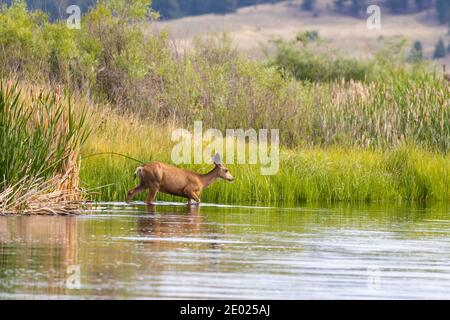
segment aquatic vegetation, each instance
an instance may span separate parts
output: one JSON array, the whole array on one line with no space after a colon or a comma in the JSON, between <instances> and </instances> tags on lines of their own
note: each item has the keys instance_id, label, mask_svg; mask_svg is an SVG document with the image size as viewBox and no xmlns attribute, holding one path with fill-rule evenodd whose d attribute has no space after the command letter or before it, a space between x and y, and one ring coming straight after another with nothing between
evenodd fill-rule
<instances>
[{"instance_id":1,"label":"aquatic vegetation","mask_svg":"<svg viewBox=\"0 0 450 320\"><path fill-rule=\"evenodd\" d=\"M54 208L48 211L56 211L59 206L63 212L66 206L60 200L66 203L79 200L78 159L80 147L87 137L89 132L85 125L86 112L82 109L75 112L72 108L72 103L69 97L61 92L40 91L36 92L19 87L17 83L0 81L0 88L0 162L0 212L29 211L39 211L38 203L42 203L44 208ZM50 206L51 201L56 203Z\"/></svg>"},{"instance_id":2,"label":"aquatic vegetation","mask_svg":"<svg viewBox=\"0 0 450 320\"><path fill-rule=\"evenodd\" d=\"M84 194L80 189L67 186L69 180L72 179L70 171L63 176L58 175L46 181L30 177L26 177L13 185L0 189L0 215L18 214L31 215L67 215L79 213Z\"/></svg>"}]
</instances>

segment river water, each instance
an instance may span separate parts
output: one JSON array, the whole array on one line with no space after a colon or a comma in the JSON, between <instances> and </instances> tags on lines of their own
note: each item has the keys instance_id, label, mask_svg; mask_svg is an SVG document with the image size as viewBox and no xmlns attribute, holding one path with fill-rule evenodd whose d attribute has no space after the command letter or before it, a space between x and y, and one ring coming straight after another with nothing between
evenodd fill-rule
<instances>
[{"instance_id":1,"label":"river water","mask_svg":"<svg viewBox=\"0 0 450 320\"><path fill-rule=\"evenodd\" d=\"M0 217L0 299L267 299L450 299L450 211L448 202L427 206L418 204L400 205L312 205L296 208L279 208L203 205L194 207L173 203L161 203L150 207L138 202L130 206L120 203L100 203L81 215L68 217L52 216L16 216Z\"/></svg>"}]
</instances>

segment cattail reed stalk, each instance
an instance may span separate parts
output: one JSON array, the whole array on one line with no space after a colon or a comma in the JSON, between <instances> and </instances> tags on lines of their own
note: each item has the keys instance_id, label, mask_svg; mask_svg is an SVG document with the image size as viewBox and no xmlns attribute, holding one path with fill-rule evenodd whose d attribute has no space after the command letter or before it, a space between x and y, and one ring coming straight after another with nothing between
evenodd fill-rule
<instances>
[{"instance_id":1,"label":"cattail reed stalk","mask_svg":"<svg viewBox=\"0 0 450 320\"><path fill-rule=\"evenodd\" d=\"M2 130L0 137L0 146L4 149L0 156L0 205L2 213L70 213L70 209L76 208L83 198L83 193L79 187L79 176L78 159L81 146L85 141L89 132L86 126L86 114L85 110L72 111L70 98L61 93L61 88L57 88L55 93L41 91L35 96L34 91L24 89L15 82L0 82L0 126Z\"/></svg>"}]
</instances>

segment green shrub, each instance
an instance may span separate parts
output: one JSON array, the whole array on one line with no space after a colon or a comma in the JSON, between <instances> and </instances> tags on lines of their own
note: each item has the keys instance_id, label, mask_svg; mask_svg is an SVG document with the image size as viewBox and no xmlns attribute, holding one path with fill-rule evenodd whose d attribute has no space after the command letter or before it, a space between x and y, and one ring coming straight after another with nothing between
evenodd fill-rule
<instances>
[{"instance_id":1,"label":"green shrub","mask_svg":"<svg viewBox=\"0 0 450 320\"><path fill-rule=\"evenodd\" d=\"M3 50L0 50L0 70L4 76L14 72L38 75L41 69L46 62L47 58L48 48L45 43L43 35L43 31L48 24L46 15L41 12L27 12L25 1L17 1L11 7L4 6L0 7L0 46ZM44 74L46 70L44 66Z\"/></svg>"},{"instance_id":2,"label":"green shrub","mask_svg":"<svg viewBox=\"0 0 450 320\"><path fill-rule=\"evenodd\" d=\"M422 61L423 59L423 50L422 43L419 41L415 41L412 48L411 49L408 59L413 63L417 63Z\"/></svg>"},{"instance_id":3,"label":"green shrub","mask_svg":"<svg viewBox=\"0 0 450 320\"><path fill-rule=\"evenodd\" d=\"M433 56L434 59L444 58L445 57L447 53L446 50L445 45L442 39L438 39L440 40L436 43L435 50Z\"/></svg>"},{"instance_id":4,"label":"green shrub","mask_svg":"<svg viewBox=\"0 0 450 320\"><path fill-rule=\"evenodd\" d=\"M331 81L344 79L345 80L365 80L369 75L371 71L371 67L370 63L365 63L352 58L346 58L333 55L330 53L309 47L308 43L317 41L318 37L317 33L306 32L298 35L295 41L288 41L281 39L277 39L274 41L277 51L276 55L272 63L286 71L297 79L316 82L317 81Z\"/></svg>"},{"instance_id":5,"label":"green shrub","mask_svg":"<svg viewBox=\"0 0 450 320\"><path fill-rule=\"evenodd\" d=\"M301 9L307 11L313 11L315 7L315 0L303 0L301 5Z\"/></svg>"}]
</instances>

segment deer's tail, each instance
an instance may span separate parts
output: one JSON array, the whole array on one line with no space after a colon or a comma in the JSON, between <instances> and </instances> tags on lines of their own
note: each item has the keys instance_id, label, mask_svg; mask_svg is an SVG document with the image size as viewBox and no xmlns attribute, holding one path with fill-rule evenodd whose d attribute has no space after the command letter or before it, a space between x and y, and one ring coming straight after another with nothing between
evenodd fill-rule
<instances>
[{"instance_id":1,"label":"deer's tail","mask_svg":"<svg viewBox=\"0 0 450 320\"><path fill-rule=\"evenodd\" d=\"M141 166L137 168L134 174L134 179L136 179L136 177L139 177L140 180L144 179L143 178L142 172L143 170L143 166L142 168Z\"/></svg>"}]
</instances>

